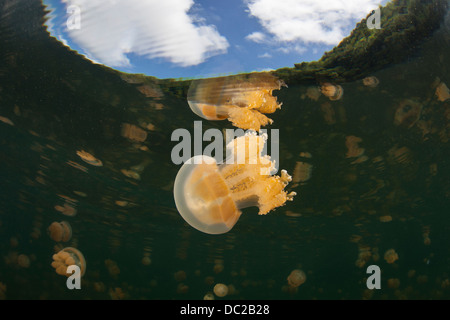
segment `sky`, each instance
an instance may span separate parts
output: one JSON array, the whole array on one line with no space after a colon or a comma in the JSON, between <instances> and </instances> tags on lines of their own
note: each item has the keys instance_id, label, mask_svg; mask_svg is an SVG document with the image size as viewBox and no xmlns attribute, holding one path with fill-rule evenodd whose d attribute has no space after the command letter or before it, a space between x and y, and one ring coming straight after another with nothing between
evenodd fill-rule
<instances>
[{"instance_id":1,"label":"sky","mask_svg":"<svg viewBox=\"0 0 450 320\"><path fill-rule=\"evenodd\" d=\"M380 5L384 5L388 0L163 0L42 0L51 12L46 24L50 34L63 43L93 61L127 73L140 73L161 78L203 78L247 72L270 70L285 67L293 67L295 63L318 60L325 52L330 50L351 32L357 23Z\"/></svg>"}]
</instances>

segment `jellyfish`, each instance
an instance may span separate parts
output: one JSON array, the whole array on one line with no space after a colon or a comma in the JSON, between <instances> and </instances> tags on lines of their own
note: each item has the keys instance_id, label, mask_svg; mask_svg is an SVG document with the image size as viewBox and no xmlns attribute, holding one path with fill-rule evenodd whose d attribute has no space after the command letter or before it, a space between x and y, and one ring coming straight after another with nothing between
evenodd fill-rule
<instances>
[{"instance_id":1,"label":"jellyfish","mask_svg":"<svg viewBox=\"0 0 450 320\"><path fill-rule=\"evenodd\" d=\"M391 264L395 262L395 261L399 259L398 255L394 249L390 249L386 251L384 255L384 259L385 259L387 263Z\"/></svg>"},{"instance_id":2,"label":"jellyfish","mask_svg":"<svg viewBox=\"0 0 450 320\"><path fill-rule=\"evenodd\" d=\"M207 292L203 298L203 300L214 300L214 296L213 293L209 292L208 293Z\"/></svg>"},{"instance_id":3,"label":"jellyfish","mask_svg":"<svg viewBox=\"0 0 450 320\"><path fill-rule=\"evenodd\" d=\"M374 88L378 86L379 82L378 78L374 76L368 76L362 80L363 84L368 87Z\"/></svg>"},{"instance_id":4,"label":"jellyfish","mask_svg":"<svg viewBox=\"0 0 450 320\"><path fill-rule=\"evenodd\" d=\"M343 94L343 90L342 86L333 84L331 83L323 83L320 87L320 89L323 95L327 96L330 100L338 100L342 98Z\"/></svg>"},{"instance_id":5,"label":"jellyfish","mask_svg":"<svg viewBox=\"0 0 450 320\"><path fill-rule=\"evenodd\" d=\"M192 111L199 116L208 120L221 120L228 119L235 126L245 130L249 129L259 131L261 127L274 122L264 114L274 113L277 109L281 108L281 103L277 103L277 98L272 95L273 90L279 90L282 86L286 86L283 81L268 73L261 73L247 76L225 77L210 79L197 80L192 82L188 94L188 103Z\"/></svg>"},{"instance_id":6,"label":"jellyfish","mask_svg":"<svg viewBox=\"0 0 450 320\"><path fill-rule=\"evenodd\" d=\"M151 264L151 260L149 256L144 256L141 261L143 265L147 266Z\"/></svg>"},{"instance_id":7,"label":"jellyfish","mask_svg":"<svg viewBox=\"0 0 450 320\"><path fill-rule=\"evenodd\" d=\"M67 216L75 216L77 212L77 211L70 203L66 202L64 205L64 206L57 205L54 207L55 209L56 210Z\"/></svg>"},{"instance_id":8,"label":"jellyfish","mask_svg":"<svg viewBox=\"0 0 450 320\"><path fill-rule=\"evenodd\" d=\"M298 287L303 284L306 280L306 276L304 272L302 270L296 269L290 273L290 274L287 279L290 287Z\"/></svg>"},{"instance_id":9,"label":"jellyfish","mask_svg":"<svg viewBox=\"0 0 450 320\"><path fill-rule=\"evenodd\" d=\"M120 269L115 261L114 261L110 259L106 259L104 262L106 267L107 267L108 271L111 276L116 277L120 274Z\"/></svg>"},{"instance_id":10,"label":"jellyfish","mask_svg":"<svg viewBox=\"0 0 450 320\"><path fill-rule=\"evenodd\" d=\"M28 256L24 254L20 254L17 258L17 263L20 267L24 268L28 268L30 265L30 260Z\"/></svg>"},{"instance_id":11,"label":"jellyfish","mask_svg":"<svg viewBox=\"0 0 450 320\"><path fill-rule=\"evenodd\" d=\"M443 102L450 99L450 90L446 85L445 83L441 82L437 87L435 93L436 96L439 101Z\"/></svg>"},{"instance_id":12,"label":"jellyfish","mask_svg":"<svg viewBox=\"0 0 450 320\"><path fill-rule=\"evenodd\" d=\"M94 156L87 152L83 150L76 152L79 157L84 161L89 164L95 166L103 166L103 165L102 161L94 157Z\"/></svg>"},{"instance_id":13,"label":"jellyfish","mask_svg":"<svg viewBox=\"0 0 450 320\"><path fill-rule=\"evenodd\" d=\"M216 296L221 297L225 297L228 293L228 288L225 284L219 283L214 286L213 290Z\"/></svg>"},{"instance_id":14,"label":"jellyfish","mask_svg":"<svg viewBox=\"0 0 450 320\"><path fill-rule=\"evenodd\" d=\"M1 116L0 117L0 121L9 125L14 126L14 123L8 118Z\"/></svg>"},{"instance_id":15,"label":"jellyfish","mask_svg":"<svg viewBox=\"0 0 450 320\"><path fill-rule=\"evenodd\" d=\"M49 226L48 231L49 235L51 239L57 242L66 242L70 240L72 235L72 229L69 223L65 221L61 221L63 222L54 222Z\"/></svg>"},{"instance_id":16,"label":"jellyfish","mask_svg":"<svg viewBox=\"0 0 450 320\"><path fill-rule=\"evenodd\" d=\"M403 99L399 104L395 112L394 119L394 124L398 126L404 126L410 128L420 119L421 113L423 108L422 104L417 101L413 99Z\"/></svg>"},{"instance_id":17,"label":"jellyfish","mask_svg":"<svg viewBox=\"0 0 450 320\"><path fill-rule=\"evenodd\" d=\"M77 265L80 269L80 276L84 276L86 269L86 262L84 257L82 253L78 249L71 247L66 247L57 253L53 255L53 261L51 264L54 269L55 269L57 274L62 275L69 277L72 274L66 273L68 266L73 265Z\"/></svg>"},{"instance_id":18,"label":"jellyfish","mask_svg":"<svg viewBox=\"0 0 450 320\"><path fill-rule=\"evenodd\" d=\"M202 155L195 156L187 161L181 168L176 177L174 185L174 196L177 209L186 222L198 230L210 234L221 234L230 231L238 220L241 214L240 209L252 206L259 206L259 215L264 215L277 207L284 205L286 201L292 201L296 193L292 192L288 194L284 189L292 179L285 170L281 170L281 177L270 175L274 171L275 161L270 161L270 156L260 156L267 138L266 134L258 135L254 132L250 132L245 135L235 139L226 146L230 155L223 164L218 165L214 158Z\"/></svg>"}]
</instances>

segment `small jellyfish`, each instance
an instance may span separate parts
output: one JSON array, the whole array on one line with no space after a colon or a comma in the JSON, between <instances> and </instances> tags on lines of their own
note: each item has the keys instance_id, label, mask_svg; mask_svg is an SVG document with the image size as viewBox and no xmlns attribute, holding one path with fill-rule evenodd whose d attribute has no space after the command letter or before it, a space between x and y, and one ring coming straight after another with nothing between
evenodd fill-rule
<instances>
[{"instance_id":1,"label":"small jellyfish","mask_svg":"<svg viewBox=\"0 0 450 320\"><path fill-rule=\"evenodd\" d=\"M104 292L105 290L105 284L102 282L94 282L93 286L95 291L98 292Z\"/></svg>"},{"instance_id":2,"label":"small jellyfish","mask_svg":"<svg viewBox=\"0 0 450 320\"><path fill-rule=\"evenodd\" d=\"M203 298L203 300L214 300L214 296L213 293L209 292L208 293L207 292Z\"/></svg>"},{"instance_id":3,"label":"small jellyfish","mask_svg":"<svg viewBox=\"0 0 450 320\"><path fill-rule=\"evenodd\" d=\"M303 284L306 280L306 275L302 270L296 269L290 273L290 274L287 279L290 287L298 287Z\"/></svg>"},{"instance_id":4,"label":"small jellyfish","mask_svg":"<svg viewBox=\"0 0 450 320\"><path fill-rule=\"evenodd\" d=\"M109 293L110 296L112 300L123 300L125 298L125 294L121 288L117 287L115 288L110 288Z\"/></svg>"},{"instance_id":5,"label":"small jellyfish","mask_svg":"<svg viewBox=\"0 0 450 320\"><path fill-rule=\"evenodd\" d=\"M390 249L386 251L384 255L384 259L385 259L387 263L391 264L395 262L395 261L399 259L398 255L394 249Z\"/></svg>"},{"instance_id":6,"label":"small jellyfish","mask_svg":"<svg viewBox=\"0 0 450 320\"><path fill-rule=\"evenodd\" d=\"M441 82L436 88L435 94L436 96L439 101L443 102L450 99L450 90L446 85L445 83Z\"/></svg>"},{"instance_id":7,"label":"small jellyfish","mask_svg":"<svg viewBox=\"0 0 450 320\"><path fill-rule=\"evenodd\" d=\"M68 266L73 265L77 265L80 269L80 276L84 276L86 269L86 262L84 257L82 253L78 249L71 247L66 247L57 253L53 255L53 261L51 265L56 271L57 274L62 275L69 277L72 274L66 273Z\"/></svg>"},{"instance_id":8,"label":"small jellyfish","mask_svg":"<svg viewBox=\"0 0 450 320\"><path fill-rule=\"evenodd\" d=\"M76 152L79 157L84 161L89 164L95 166L103 166L103 165L102 161L94 157L94 156L87 152L83 150Z\"/></svg>"},{"instance_id":9,"label":"small jellyfish","mask_svg":"<svg viewBox=\"0 0 450 320\"><path fill-rule=\"evenodd\" d=\"M338 100L342 98L344 90L343 90L342 86L333 84L331 83L323 83L320 87L320 89L323 95L327 96L330 100Z\"/></svg>"},{"instance_id":10,"label":"small jellyfish","mask_svg":"<svg viewBox=\"0 0 450 320\"><path fill-rule=\"evenodd\" d=\"M312 170L312 166L309 162L303 161L297 161L294 169L292 182L293 180L293 187L295 187L306 182L311 178ZM306 159L311 159L312 157L310 153L308 152L301 152L299 157Z\"/></svg>"},{"instance_id":11,"label":"small jellyfish","mask_svg":"<svg viewBox=\"0 0 450 320\"><path fill-rule=\"evenodd\" d=\"M360 137L352 136L346 136L346 139L345 144L347 148L346 158L357 158L363 155L365 150L365 149L359 147L359 143L363 141Z\"/></svg>"},{"instance_id":12,"label":"small jellyfish","mask_svg":"<svg viewBox=\"0 0 450 320\"><path fill-rule=\"evenodd\" d=\"M104 262L106 267L107 267L109 274L114 277L117 277L118 274L120 274L120 269L115 261L114 261L110 259L106 259Z\"/></svg>"},{"instance_id":13,"label":"small jellyfish","mask_svg":"<svg viewBox=\"0 0 450 320\"><path fill-rule=\"evenodd\" d=\"M143 265L147 266L151 264L151 260L149 256L145 256L141 259L143 260L141 261Z\"/></svg>"},{"instance_id":14,"label":"small jellyfish","mask_svg":"<svg viewBox=\"0 0 450 320\"><path fill-rule=\"evenodd\" d=\"M123 123L122 126L121 132L122 136L131 140L142 142L146 140L147 138L147 132L144 130L134 125L126 123Z\"/></svg>"},{"instance_id":15,"label":"small jellyfish","mask_svg":"<svg viewBox=\"0 0 450 320\"><path fill-rule=\"evenodd\" d=\"M364 78L362 81L364 85L365 86L369 87L374 88L378 86L379 82L378 78L374 76L371 76Z\"/></svg>"},{"instance_id":16,"label":"small jellyfish","mask_svg":"<svg viewBox=\"0 0 450 320\"><path fill-rule=\"evenodd\" d=\"M64 206L57 205L54 207L55 209L56 210L67 216L75 216L77 212L77 210L70 204L66 202L64 205Z\"/></svg>"},{"instance_id":17,"label":"small jellyfish","mask_svg":"<svg viewBox=\"0 0 450 320\"><path fill-rule=\"evenodd\" d=\"M273 90L280 90L282 86L285 86L284 82L272 75L267 73L261 73L247 76L223 77L219 78L198 80L192 82L188 94L188 103L192 111L199 116L208 120L221 120L228 119L235 126L244 130L248 129L259 131L260 127L274 122L263 114L274 113L277 109L281 108L281 103L277 103L277 98L272 95Z\"/></svg>"},{"instance_id":18,"label":"small jellyfish","mask_svg":"<svg viewBox=\"0 0 450 320\"><path fill-rule=\"evenodd\" d=\"M387 282L388 288L394 289L398 289L400 285L400 280L397 278L389 278Z\"/></svg>"},{"instance_id":19,"label":"small jellyfish","mask_svg":"<svg viewBox=\"0 0 450 320\"><path fill-rule=\"evenodd\" d=\"M225 297L228 293L228 288L225 284L219 283L214 286L213 290L216 296L221 297Z\"/></svg>"},{"instance_id":20,"label":"small jellyfish","mask_svg":"<svg viewBox=\"0 0 450 320\"><path fill-rule=\"evenodd\" d=\"M174 278L177 282L185 281L187 276L185 271L181 270L180 270L176 272L175 271Z\"/></svg>"},{"instance_id":21,"label":"small jellyfish","mask_svg":"<svg viewBox=\"0 0 450 320\"><path fill-rule=\"evenodd\" d=\"M174 197L177 208L182 217L193 227L200 231L210 234L221 234L230 231L241 215L240 209L252 206L259 206L259 215L264 215L277 207L284 205L287 200L292 201L296 193L292 192L288 194L284 189L292 179L285 170L281 170L281 176L272 176L275 166L275 162L270 160L270 156L261 156L267 136L266 134L258 136L254 131L243 136L236 138L227 145L227 149L231 156L219 166L213 157L198 155L188 160L181 168L176 177L174 185Z\"/></svg>"},{"instance_id":22,"label":"small jellyfish","mask_svg":"<svg viewBox=\"0 0 450 320\"><path fill-rule=\"evenodd\" d=\"M306 90L306 96L310 99L316 101L320 98L321 92L318 87L313 86L315 87L308 87Z\"/></svg>"},{"instance_id":23,"label":"small jellyfish","mask_svg":"<svg viewBox=\"0 0 450 320\"><path fill-rule=\"evenodd\" d=\"M9 125L14 126L14 123L9 119L5 117L1 116L0 117L0 121L4 123Z\"/></svg>"},{"instance_id":24,"label":"small jellyfish","mask_svg":"<svg viewBox=\"0 0 450 320\"><path fill-rule=\"evenodd\" d=\"M396 109L394 117L394 124L398 126L404 126L410 128L418 121L421 115L422 109L423 108L422 104L415 100L411 99L403 99L399 104Z\"/></svg>"},{"instance_id":25,"label":"small jellyfish","mask_svg":"<svg viewBox=\"0 0 450 320\"><path fill-rule=\"evenodd\" d=\"M72 229L69 223L65 221L61 221L63 222L54 222L49 226L48 231L49 235L51 239L57 242L66 242L70 240L72 235Z\"/></svg>"},{"instance_id":26,"label":"small jellyfish","mask_svg":"<svg viewBox=\"0 0 450 320\"><path fill-rule=\"evenodd\" d=\"M20 254L17 258L17 263L20 267L24 268L28 268L30 265L30 260L28 256L24 254Z\"/></svg>"}]
</instances>

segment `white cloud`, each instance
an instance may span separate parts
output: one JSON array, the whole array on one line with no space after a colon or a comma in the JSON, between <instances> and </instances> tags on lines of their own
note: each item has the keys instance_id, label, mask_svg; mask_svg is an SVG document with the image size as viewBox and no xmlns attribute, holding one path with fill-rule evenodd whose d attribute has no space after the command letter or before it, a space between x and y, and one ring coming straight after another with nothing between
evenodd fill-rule
<instances>
[{"instance_id":1,"label":"white cloud","mask_svg":"<svg viewBox=\"0 0 450 320\"><path fill-rule=\"evenodd\" d=\"M263 53L265 54L258 55L258 58L272 58L272 55L267 52Z\"/></svg>"},{"instance_id":2,"label":"white cloud","mask_svg":"<svg viewBox=\"0 0 450 320\"><path fill-rule=\"evenodd\" d=\"M267 41L266 36L264 33L256 31L250 34L245 37L246 39L257 43L262 43Z\"/></svg>"},{"instance_id":3,"label":"white cloud","mask_svg":"<svg viewBox=\"0 0 450 320\"><path fill-rule=\"evenodd\" d=\"M111 66L126 66L130 64L127 54L131 53L150 58L162 58L180 66L190 66L200 64L210 56L226 53L229 44L226 38L220 35L213 25L197 24L203 20L196 16L191 16L187 13L194 4L193 0L90 0L62 0L68 5L78 5L81 10L81 29L67 30L71 39L80 47L84 49L89 57Z\"/></svg>"},{"instance_id":4,"label":"white cloud","mask_svg":"<svg viewBox=\"0 0 450 320\"><path fill-rule=\"evenodd\" d=\"M302 54L306 52L307 50L307 48L297 44L295 45L289 45L282 47L280 47L276 50L286 54L293 52L300 54Z\"/></svg>"},{"instance_id":5,"label":"white cloud","mask_svg":"<svg viewBox=\"0 0 450 320\"><path fill-rule=\"evenodd\" d=\"M354 27L354 20L358 21L365 17L381 3L381 0L247 0L247 4L250 16L256 17L268 33L272 34L277 41L284 42L294 42L317 43L332 45L338 44Z\"/></svg>"}]
</instances>

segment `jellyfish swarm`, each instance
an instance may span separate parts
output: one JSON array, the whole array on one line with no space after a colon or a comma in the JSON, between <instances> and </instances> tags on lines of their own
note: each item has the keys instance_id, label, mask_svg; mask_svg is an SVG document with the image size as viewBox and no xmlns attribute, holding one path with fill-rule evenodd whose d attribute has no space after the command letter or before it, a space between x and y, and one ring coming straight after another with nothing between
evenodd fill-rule
<instances>
[{"instance_id":1,"label":"jellyfish swarm","mask_svg":"<svg viewBox=\"0 0 450 320\"><path fill-rule=\"evenodd\" d=\"M277 109L281 108L281 103L278 103L276 97L272 96L272 91L281 89L282 85L286 86L283 81L268 73L257 73L259 74L244 75L196 80L192 82L188 92L188 103L193 112L204 119L211 120L221 120L228 119L235 126L245 130L249 129L259 131L261 127L274 122L264 114L274 113Z\"/></svg>"},{"instance_id":2,"label":"jellyfish swarm","mask_svg":"<svg viewBox=\"0 0 450 320\"><path fill-rule=\"evenodd\" d=\"M255 132L250 132L245 135L237 138L227 144L227 150L230 155L224 163L218 165L214 158L202 155L195 156L187 161L180 169L176 177L174 187L174 196L177 208L182 217L193 227L205 233L212 234L220 234L228 232L237 222L241 214L240 209L252 206L259 206L259 215L264 215L275 208L284 205L287 200L292 201L296 192L287 193L284 189L292 179L285 170L281 170L281 177L272 175L275 167L275 161L271 161L269 156L261 156L267 137L266 133L258 136Z\"/></svg>"},{"instance_id":3,"label":"jellyfish swarm","mask_svg":"<svg viewBox=\"0 0 450 320\"><path fill-rule=\"evenodd\" d=\"M86 262L83 255L80 251L75 248L71 247L67 247L52 256L54 261L51 264L54 269L55 269L57 274L62 275L69 277L71 274L66 273L67 271L67 267L71 265L77 265L80 269L80 276L83 276L86 270Z\"/></svg>"}]
</instances>

